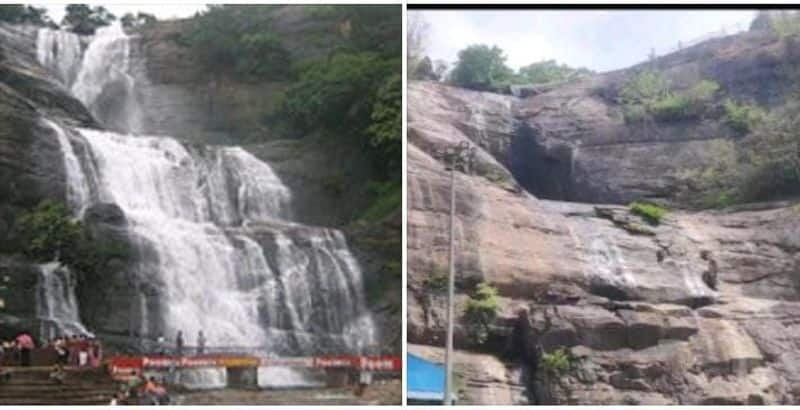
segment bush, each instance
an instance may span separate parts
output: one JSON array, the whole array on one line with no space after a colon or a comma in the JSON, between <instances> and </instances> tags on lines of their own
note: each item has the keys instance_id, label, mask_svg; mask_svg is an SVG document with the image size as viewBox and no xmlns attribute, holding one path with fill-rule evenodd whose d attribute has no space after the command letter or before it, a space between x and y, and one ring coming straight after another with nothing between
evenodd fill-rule
<instances>
[{"instance_id":1,"label":"bush","mask_svg":"<svg viewBox=\"0 0 800 410\"><path fill-rule=\"evenodd\" d=\"M562 347L557 349L550 353L544 353L541 358L540 365L541 370L549 375L558 377L567 372L571 366L570 358L565 348Z\"/></svg>"},{"instance_id":2,"label":"bush","mask_svg":"<svg viewBox=\"0 0 800 410\"><path fill-rule=\"evenodd\" d=\"M667 212L666 209L653 204L639 202L635 202L629 205L629 209L631 213L642 217L644 220L653 225L658 225Z\"/></svg>"},{"instance_id":3,"label":"bush","mask_svg":"<svg viewBox=\"0 0 800 410\"><path fill-rule=\"evenodd\" d=\"M44 200L34 210L20 215L17 221L17 227L23 241L23 253L34 261L41 262L60 261L72 254L79 243L84 240L84 227L80 221L72 221L69 209L62 203L50 200Z\"/></svg>"},{"instance_id":4,"label":"bush","mask_svg":"<svg viewBox=\"0 0 800 410\"><path fill-rule=\"evenodd\" d=\"M689 98L679 95L671 95L656 101L650 105L649 110L651 112L655 119L662 121L678 120L693 117L695 114L695 107L689 99Z\"/></svg>"},{"instance_id":5,"label":"bush","mask_svg":"<svg viewBox=\"0 0 800 410\"><path fill-rule=\"evenodd\" d=\"M497 296L497 289L482 281L477 286L467 303L464 315L464 319L467 325L469 333L476 345L485 343L489 335L489 327L496 317L499 308Z\"/></svg>"},{"instance_id":6,"label":"bush","mask_svg":"<svg viewBox=\"0 0 800 410\"><path fill-rule=\"evenodd\" d=\"M447 273L438 271L433 271L428 278L424 279L423 285L430 293L439 294L446 293L447 291L449 278Z\"/></svg>"},{"instance_id":7,"label":"bush","mask_svg":"<svg viewBox=\"0 0 800 410\"><path fill-rule=\"evenodd\" d=\"M592 72L584 68L576 69L563 64L559 65L555 60L550 60L530 64L519 69L515 79L516 82L528 84L536 84L567 80L567 79L582 75L590 74Z\"/></svg>"},{"instance_id":8,"label":"bush","mask_svg":"<svg viewBox=\"0 0 800 410\"><path fill-rule=\"evenodd\" d=\"M678 93L671 91L666 79L661 73L650 70L646 70L637 74L628 81L620 92L620 100L623 105L623 112L625 120L632 123L645 121L650 114L655 119L661 121L671 121L695 118L703 114L708 104L713 101L715 95L720 87L716 82L708 80L701 81L686 91Z\"/></svg>"},{"instance_id":9,"label":"bush","mask_svg":"<svg viewBox=\"0 0 800 410\"><path fill-rule=\"evenodd\" d=\"M506 59L503 50L496 46L480 45L472 45L458 52L458 60L450 75L450 83L457 86L480 91L498 91L502 89L510 82L513 72L505 63Z\"/></svg>"},{"instance_id":10,"label":"bush","mask_svg":"<svg viewBox=\"0 0 800 410\"><path fill-rule=\"evenodd\" d=\"M735 130L742 133L747 133L756 128L765 119L766 115L765 111L758 106L735 102L729 99L724 102L725 116L725 120L728 125Z\"/></svg>"},{"instance_id":11,"label":"bush","mask_svg":"<svg viewBox=\"0 0 800 410\"><path fill-rule=\"evenodd\" d=\"M669 96L670 94L669 86L666 79L661 73L651 70L644 70L633 76L622 88L619 95L621 103L625 105L641 105L645 107L649 107L654 103Z\"/></svg>"},{"instance_id":12,"label":"bush","mask_svg":"<svg viewBox=\"0 0 800 410\"><path fill-rule=\"evenodd\" d=\"M89 277L99 274L109 261L113 259L128 260L131 256L132 252L127 244L103 239L93 238L87 228L79 220L73 220L66 205L60 202L45 200L37 206L34 210L24 213L17 219L16 228L20 233L23 243L22 247L24 255L39 263L57 261Z\"/></svg>"},{"instance_id":13,"label":"bush","mask_svg":"<svg viewBox=\"0 0 800 410\"><path fill-rule=\"evenodd\" d=\"M119 18L121 23L124 28L138 28L154 24L157 20L155 16L148 13L139 12L135 15L132 13L126 13L123 17Z\"/></svg>"}]
</instances>

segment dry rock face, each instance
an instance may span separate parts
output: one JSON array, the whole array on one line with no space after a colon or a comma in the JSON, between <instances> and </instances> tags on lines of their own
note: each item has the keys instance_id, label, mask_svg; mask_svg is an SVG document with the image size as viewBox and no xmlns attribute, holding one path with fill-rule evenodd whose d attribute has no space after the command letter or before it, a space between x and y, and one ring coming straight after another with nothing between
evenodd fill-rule
<instances>
[{"instance_id":1,"label":"dry rock face","mask_svg":"<svg viewBox=\"0 0 800 410\"><path fill-rule=\"evenodd\" d=\"M799 402L800 308L800 210L790 202L703 212L672 211L655 227L617 204L640 198L662 198L673 188L672 171L708 163L713 155L708 144L715 140L735 142L732 132L719 117L635 127L625 124L611 95L632 71L624 70L587 79L527 98L480 93L427 82L409 84L408 213L408 336L410 343L443 346L445 304L425 280L447 271L448 242L449 176L437 154L444 146L469 140L479 147L478 164L472 174L456 173L457 316L461 317L470 287L481 280L498 288L501 308L486 345L476 347L467 336L464 322L456 326L456 348L493 353L508 364L523 361L534 376L526 386L532 402L568 404L774 404ZM795 64L793 45L761 33L753 32L707 42L656 61L674 83L686 87L702 79L715 79L727 93L770 105L780 103L787 79L775 68ZM541 354L567 348L571 369L559 375L549 374L541 367Z\"/></svg>"}]
</instances>

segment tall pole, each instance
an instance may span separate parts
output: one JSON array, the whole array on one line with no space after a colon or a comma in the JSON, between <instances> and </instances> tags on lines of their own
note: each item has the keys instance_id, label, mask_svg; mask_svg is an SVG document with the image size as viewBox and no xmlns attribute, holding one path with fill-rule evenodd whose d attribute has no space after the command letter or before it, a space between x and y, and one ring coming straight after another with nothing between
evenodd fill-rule
<instances>
[{"instance_id":1,"label":"tall pole","mask_svg":"<svg viewBox=\"0 0 800 410\"><path fill-rule=\"evenodd\" d=\"M455 159L450 168L450 207L449 230L449 265L448 286L447 309L447 329L445 359L446 366L445 377L444 405L452 405L452 365L453 358L454 302L455 253L454 246L455 198Z\"/></svg>"}]
</instances>

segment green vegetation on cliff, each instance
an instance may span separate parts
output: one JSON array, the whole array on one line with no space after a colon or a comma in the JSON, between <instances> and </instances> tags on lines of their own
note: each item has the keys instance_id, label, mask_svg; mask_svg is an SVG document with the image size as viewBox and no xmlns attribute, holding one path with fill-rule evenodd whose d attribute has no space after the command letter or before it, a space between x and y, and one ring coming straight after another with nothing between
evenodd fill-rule
<instances>
[{"instance_id":1,"label":"green vegetation on cliff","mask_svg":"<svg viewBox=\"0 0 800 410\"><path fill-rule=\"evenodd\" d=\"M85 4L71 4L66 6L66 14L62 20L61 24L77 34L88 35L94 34L97 28L110 25L117 17L102 6L91 7Z\"/></svg>"},{"instance_id":2,"label":"green vegetation on cliff","mask_svg":"<svg viewBox=\"0 0 800 410\"><path fill-rule=\"evenodd\" d=\"M619 92L619 99L623 106L623 113L626 121L630 123L640 122L650 118L660 121L672 121L697 118L704 114L714 101L715 94L719 91L720 87L716 82L708 80L702 80L686 91L676 91L672 90L666 78L661 72L647 69L639 72L629 79Z\"/></svg>"},{"instance_id":3,"label":"green vegetation on cliff","mask_svg":"<svg viewBox=\"0 0 800 410\"><path fill-rule=\"evenodd\" d=\"M467 326L468 332L474 343L480 345L487 341L491 324L497 316L499 306L497 289L487 283L483 282L478 284L467 302L463 318Z\"/></svg>"},{"instance_id":4,"label":"green vegetation on cliff","mask_svg":"<svg viewBox=\"0 0 800 410\"><path fill-rule=\"evenodd\" d=\"M470 46L458 52L458 59L448 80L452 84L457 86L475 90L508 93L510 84L540 84L567 80L573 78L592 72L584 68L576 69L563 64L559 65L555 60L548 60L534 63L521 67L516 73L506 65L506 57L502 49L496 46L479 44Z\"/></svg>"},{"instance_id":5,"label":"green vegetation on cliff","mask_svg":"<svg viewBox=\"0 0 800 410\"><path fill-rule=\"evenodd\" d=\"M16 227L22 239L21 247L23 254L32 260L40 263L58 261L84 275L92 275L101 274L107 263L113 259L119 259L124 260L130 258L131 252L127 245L113 241L95 239L88 228L81 221L73 219L67 206L63 203L50 200L44 200L34 209L20 215L17 220Z\"/></svg>"},{"instance_id":6,"label":"green vegetation on cliff","mask_svg":"<svg viewBox=\"0 0 800 410\"><path fill-rule=\"evenodd\" d=\"M366 158L372 165L373 173L355 177L358 181L331 178L325 187L342 196L348 186L379 186L383 188L361 191L373 196L369 208L353 213L371 219L389 215L387 211L400 209L401 152L402 86L401 74L402 14L399 6L292 6L296 10L301 10L311 24L299 40L313 48L324 43L321 53L292 53L285 47L289 40L296 43L298 38L286 39L277 27L286 9L281 6L240 6L222 5L211 7L191 20L182 36L182 41L206 73L214 73L215 83L225 77L247 82L275 82L285 84L284 92L274 96L275 104L263 108L264 127L271 130L270 138L305 138L324 144L348 145L361 153L360 162Z\"/></svg>"},{"instance_id":7,"label":"green vegetation on cliff","mask_svg":"<svg viewBox=\"0 0 800 410\"><path fill-rule=\"evenodd\" d=\"M666 214L667 213L666 209L656 205L642 202L635 202L629 205L630 213L640 216L652 225L658 225Z\"/></svg>"},{"instance_id":8,"label":"green vegetation on cliff","mask_svg":"<svg viewBox=\"0 0 800 410\"><path fill-rule=\"evenodd\" d=\"M48 16L45 8L38 8L30 5L12 4L2 4L0 7L0 22L5 22L15 24L30 24L42 26L53 24Z\"/></svg>"},{"instance_id":9,"label":"green vegetation on cliff","mask_svg":"<svg viewBox=\"0 0 800 410\"><path fill-rule=\"evenodd\" d=\"M559 377L568 371L571 366L571 361L566 349L562 347L548 353L543 353L540 363L540 370L551 376Z\"/></svg>"}]
</instances>

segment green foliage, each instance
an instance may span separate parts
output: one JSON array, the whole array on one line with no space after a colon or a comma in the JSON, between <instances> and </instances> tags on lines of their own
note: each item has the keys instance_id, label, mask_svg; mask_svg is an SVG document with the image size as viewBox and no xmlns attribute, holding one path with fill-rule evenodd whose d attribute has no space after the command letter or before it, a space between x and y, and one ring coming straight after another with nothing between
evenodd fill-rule
<instances>
[{"instance_id":1,"label":"green foliage","mask_svg":"<svg viewBox=\"0 0 800 410\"><path fill-rule=\"evenodd\" d=\"M620 91L620 100L623 105L623 113L626 121L632 123L644 121L651 116L655 119L661 121L671 121L695 118L701 115L712 100L720 87L715 81L703 80L684 92L673 92L670 88L666 79L661 73L651 70L645 70L638 73L627 82Z\"/></svg>"},{"instance_id":2,"label":"green foliage","mask_svg":"<svg viewBox=\"0 0 800 410\"><path fill-rule=\"evenodd\" d=\"M584 68L576 69L563 64L559 65L554 59L540 62L533 63L523 67L519 68L515 81L520 83L531 84L536 84L560 81L591 73L591 71Z\"/></svg>"},{"instance_id":3,"label":"green foliage","mask_svg":"<svg viewBox=\"0 0 800 410\"><path fill-rule=\"evenodd\" d=\"M541 370L549 375L558 377L566 373L571 368L571 360L565 348L561 347L550 353L544 353L541 358L540 365Z\"/></svg>"},{"instance_id":4,"label":"green foliage","mask_svg":"<svg viewBox=\"0 0 800 410\"><path fill-rule=\"evenodd\" d=\"M424 280L423 285L430 293L437 294L442 294L447 292L448 284L448 274L437 270L434 270L429 277Z\"/></svg>"},{"instance_id":5,"label":"green foliage","mask_svg":"<svg viewBox=\"0 0 800 410\"><path fill-rule=\"evenodd\" d=\"M393 212L401 207L402 203L402 185L400 181L391 180L383 182L374 182L370 184L369 190L374 198L370 207L361 215L359 219L370 222L373 221L378 221L388 216Z\"/></svg>"},{"instance_id":6,"label":"green foliage","mask_svg":"<svg viewBox=\"0 0 800 410\"><path fill-rule=\"evenodd\" d=\"M752 130L765 120L766 112L758 106L744 103L738 103L729 99L724 102L725 116L725 120L728 125L735 130L742 133L746 133Z\"/></svg>"},{"instance_id":7,"label":"green foliage","mask_svg":"<svg viewBox=\"0 0 800 410\"><path fill-rule=\"evenodd\" d=\"M59 260L72 254L76 245L83 239L84 229L81 222L72 220L68 209L63 203L47 200L39 204L33 211L22 214L19 218L17 225L24 242L23 253L28 257L38 262L46 262Z\"/></svg>"},{"instance_id":8,"label":"green foliage","mask_svg":"<svg viewBox=\"0 0 800 410\"><path fill-rule=\"evenodd\" d=\"M797 12L785 10L781 10L780 12L773 14L769 20L770 25L773 31L781 38L800 34L800 16Z\"/></svg>"},{"instance_id":9,"label":"green foliage","mask_svg":"<svg viewBox=\"0 0 800 410\"><path fill-rule=\"evenodd\" d=\"M395 74L387 78L379 90L371 114L371 123L367 129L371 144L380 154L382 161L388 161L386 165L391 169L399 169L401 165L402 133L402 79L400 74Z\"/></svg>"},{"instance_id":10,"label":"green foliage","mask_svg":"<svg viewBox=\"0 0 800 410\"><path fill-rule=\"evenodd\" d=\"M638 105L648 107L660 100L667 98L670 94L669 86L665 77L659 72L651 70L644 70L635 75L624 85L619 94L620 100L624 105Z\"/></svg>"},{"instance_id":11,"label":"green foliage","mask_svg":"<svg viewBox=\"0 0 800 410\"><path fill-rule=\"evenodd\" d=\"M279 80L291 77L291 62L290 53L285 49L279 36L271 30L273 8L268 6L209 5L207 10L194 18L184 34L184 41L189 45L191 53L199 63L218 76L228 75L242 77L248 80Z\"/></svg>"},{"instance_id":12,"label":"green foliage","mask_svg":"<svg viewBox=\"0 0 800 410\"><path fill-rule=\"evenodd\" d=\"M467 303L464 315L464 320L466 323L471 337L476 344L482 344L487 341L489 334L489 327L496 317L498 312L499 307L496 288L484 282L480 282L477 286Z\"/></svg>"},{"instance_id":13,"label":"green foliage","mask_svg":"<svg viewBox=\"0 0 800 410\"><path fill-rule=\"evenodd\" d=\"M85 4L71 4L66 6L66 14L62 21L62 25L68 26L70 31L78 34L89 35L94 34L97 28L110 25L117 18L102 6L91 7Z\"/></svg>"},{"instance_id":14,"label":"green foliage","mask_svg":"<svg viewBox=\"0 0 800 410\"><path fill-rule=\"evenodd\" d=\"M138 28L154 24L158 20L154 15L149 13L139 12L135 15L129 12L119 19L123 27L128 28Z\"/></svg>"},{"instance_id":15,"label":"green foliage","mask_svg":"<svg viewBox=\"0 0 800 410\"><path fill-rule=\"evenodd\" d=\"M655 119L662 121L678 120L686 118L692 117L694 112L694 106L688 98L680 95L670 94L663 98L654 102L649 106L649 110Z\"/></svg>"},{"instance_id":16,"label":"green foliage","mask_svg":"<svg viewBox=\"0 0 800 410\"><path fill-rule=\"evenodd\" d=\"M629 211L633 214L641 216L644 220L653 225L658 225L667 212L666 209L653 204L638 202L634 202L629 205Z\"/></svg>"},{"instance_id":17,"label":"green foliage","mask_svg":"<svg viewBox=\"0 0 800 410\"><path fill-rule=\"evenodd\" d=\"M40 262L57 261L85 275L95 275L101 272L110 260L115 259L127 260L131 255L131 251L126 244L113 241L93 238L89 231L80 221L72 219L69 210L63 203L50 200L45 200L33 210L20 215L16 223L16 228L19 232L23 243L22 250L25 255L35 261Z\"/></svg>"},{"instance_id":18,"label":"green foliage","mask_svg":"<svg viewBox=\"0 0 800 410\"><path fill-rule=\"evenodd\" d=\"M15 24L31 24L41 26L53 24L47 15L47 10L44 8L38 8L30 5L12 4L2 4L0 7L0 22L5 22Z\"/></svg>"},{"instance_id":19,"label":"green foliage","mask_svg":"<svg viewBox=\"0 0 800 410\"><path fill-rule=\"evenodd\" d=\"M499 91L509 84L513 73L511 69L505 65L506 57L503 51L498 46L478 45L472 45L458 52L458 60L450 76L450 82L457 86L482 91Z\"/></svg>"}]
</instances>

